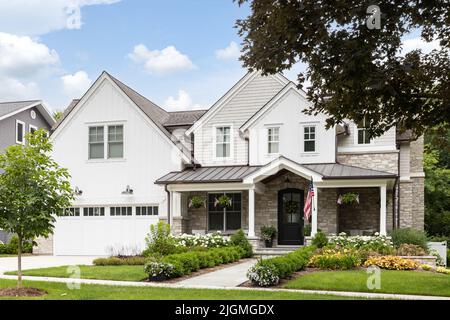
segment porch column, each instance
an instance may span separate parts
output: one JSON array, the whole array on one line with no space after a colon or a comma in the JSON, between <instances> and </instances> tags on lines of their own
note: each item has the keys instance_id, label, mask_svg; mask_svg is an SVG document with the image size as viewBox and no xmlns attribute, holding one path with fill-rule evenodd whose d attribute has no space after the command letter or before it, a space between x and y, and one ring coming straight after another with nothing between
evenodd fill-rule
<instances>
[{"instance_id":1,"label":"porch column","mask_svg":"<svg viewBox=\"0 0 450 320\"><path fill-rule=\"evenodd\" d=\"M255 191L254 187L248 190L248 202L249 200L248 207L248 237L250 238L255 237Z\"/></svg>"},{"instance_id":2,"label":"porch column","mask_svg":"<svg viewBox=\"0 0 450 320\"><path fill-rule=\"evenodd\" d=\"M170 193L170 197L171 205L170 204L171 210L171 219L170 224L173 225L173 221L175 217L180 217L182 216L181 211L181 193L179 192L175 192L171 191Z\"/></svg>"},{"instance_id":3,"label":"porch column","mask_svg":"<svg viewBox=\"0 0 450 320\"><path fill-rule=\"evenodd\" d=\"M382 185L384 186L380 186L380 235L386 235L386 185Z\"/></svg>"},{"instance_id":4,"label":"porch column","mask_svg":"<svg viewBox=\"0 0 450 320\"><path fill-rule=\"evenodd\" d=\"M316 232L317 234L318 226L318 215L317 217L318 211L318 189L315 185L313 188L314 190L313 205L312 210L311 229L311 236L315 236Z\"/></svg>"}]
</instances>

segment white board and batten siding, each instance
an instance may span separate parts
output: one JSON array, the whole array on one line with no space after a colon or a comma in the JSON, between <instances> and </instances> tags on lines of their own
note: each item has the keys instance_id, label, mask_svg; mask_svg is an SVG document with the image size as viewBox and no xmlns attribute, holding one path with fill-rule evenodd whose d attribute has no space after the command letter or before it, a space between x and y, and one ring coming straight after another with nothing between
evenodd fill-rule
<instances>
[{"instance_id":1,"label":"white board and batten siding","mask_svg":"<svg viewBox=\"0 0 450 320\"><path fill-rule=\"evenodd\" d=\"M72 188L78 187L84 193L76 198L74 207L105 206L105 217L84 217L81 209L80 217L62 217L57 219L54 237L54 255L106 255L111 246L131 247L143 249L145 237L149 230L150 225L158 221L158 216L135 216L135 206L159 206L159 216L166 216L166 194L163 188L154 184L155 180L168 172L182 169L182 161L175 151L174 147L142 111L135 106L121 90L106 76L99 84L95 85L75 109L52 136L54 147L53 156L60 166L70 169ZM109 124L122 124L124 129L124 159L88 160L88 126L107 125ZM110 206L133 206L133 216L115 217L109 215ZM128 184L134 190L132 195L122 194Z\"/></svg>"},{"instance_id":2,"label":"white board and batten siding","mask_svg":"<svg viewBox=\"0 0 450 320\"><path fill-rule=\"evenodd\" d=\"M254 114L261 108L285 86L280 80L273 76L264 77L257 74L235 94L228 99L220 109L207 121L194 132L195 150L195 157L203 166L224 165L243 165L247 164L247 143L243 137L239 134L239 128ZM221 125L230 125L232 128L232 145L231 158L225 160L215 158L215 148L214 144L215 128Z\"/></svg>"},{"instance_id":3,"label":"white board and batten siding","mask_svg":"<svg viewBox=\"0 0 450 320\"><path fill-rule=\"evenodd\" d=\"M296 89L292 88L287 91L249 128L250 144L250 165L263 165L277 158L281 155L299 163L332 163L335 159L335 129L330 127L329 131L325 129L325 121L326 117L321 115L313 116L308 115L303 112L308 107L309 103ZM304 147L304 126L315 127L315 151L311 152L305 152ZM268 132L269 128L278 128L279 132L279 152L269 154L268 145Z\"/></svg>"}]
</instances>

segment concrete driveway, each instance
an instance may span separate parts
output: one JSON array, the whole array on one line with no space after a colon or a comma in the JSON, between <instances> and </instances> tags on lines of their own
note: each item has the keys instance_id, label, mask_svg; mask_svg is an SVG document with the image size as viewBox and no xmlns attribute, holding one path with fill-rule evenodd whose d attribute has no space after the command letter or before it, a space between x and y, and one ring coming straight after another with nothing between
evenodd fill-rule
<instances>
[{"instance_id":1,"label":"concrete driveway","mask_svg":"<svg viewBox=\"0 0 450 320\"><path fill-rule=\"evenodd\" d=\"M43 268L60 266L73 265L92 265L92 261L98 257L92 256L26 256L22 258L22 269L24 270L28 269ZM17 270L17 257L0 257L0 274L3 274L4 272Z\"/></svg>"}]
</instances>

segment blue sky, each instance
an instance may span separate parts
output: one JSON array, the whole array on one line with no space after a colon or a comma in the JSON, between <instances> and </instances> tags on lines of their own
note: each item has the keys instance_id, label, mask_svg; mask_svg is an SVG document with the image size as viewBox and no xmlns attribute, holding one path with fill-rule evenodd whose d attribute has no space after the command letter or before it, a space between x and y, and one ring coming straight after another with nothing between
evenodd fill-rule
<instances>
[{"instance_id":1,"label":"blue sky","mask_svg":"<svg viewBox=\"0 0 450 320\"><path fill-rule=\"evenodd\" d=\"M86 89L87 84L95 80L104 69L161 106L169 104L169 109L207 108L233 85L245 72L237 58L236 47L232 46L218 58L217 50L228 48L231 42L240 43L234 24L236 19L244 17L250 13L248 7L240 7L231 0L171 0L167 1L129 0L118 1L110 0L76 0L76 9L80 10L82 25L69 29L63 25L50 25L42 30L36 30L32 25L24 27L18 23L12 26L0 22L0 32L22 39L27 36L33 43L47 47L49 55L58 58L42 63L39 67L33 66L35 72L25 72L26 76L7 73L3 78L15 79L26 86L33 83L28 93L0 92L4 97L21 99L38 98L45 100L52 109L60 109L67 105L71 97L76 97ZM32 11L24 3L22 8L6 8L11 11ZM42 20L36 19L37 26L46 20L45 8L41 8ZM68 10L64 7L54 7L50 4L47 10ZM139 45L143 50L133 56L134 48ZM18 14L18 18L26 19L28 12ZM42 60L48 58L44 53L38 57ZM63 79L66 75L68 84L65 88ZM68 19L75 16L64 12ZM48 16L52 18L57 15L49 12ZM173 60L180 61L171 67ZM77 77L72 77L78 72L83 72ZM172 50L164 51L169 46ZM149 59L149 66L145 66Z\"/></svg>"},{"instance_id":2,"label":"blue sky","mask_svg":"<svg viewBox=\"0 0 450 320\"><path fill-rule=\"evenodd\" d=\"M0 101L31 99L43 99L52 110L61 110L74 98L80 97L104 69L159 105L171 110L181 110L197 108L208 108L236 82L246 72L238 61L240 40L234 25L237 19L246 17L250 12L248 6L240 7L230 0L15 0L0 0ZM418 47L427 50L437 47L437 43L424 44L416 33L403 43L407 51ZM306 67L297 65L285 74L293 80L297 72Z\"/></svg>"}]
</instances>

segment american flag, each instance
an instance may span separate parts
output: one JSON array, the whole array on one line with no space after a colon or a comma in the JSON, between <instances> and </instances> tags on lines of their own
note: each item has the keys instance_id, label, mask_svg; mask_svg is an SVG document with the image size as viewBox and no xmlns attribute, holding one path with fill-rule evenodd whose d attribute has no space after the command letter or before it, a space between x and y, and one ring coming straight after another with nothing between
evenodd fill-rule
<instances>
[{"instance_id":1,"label":"american flag","mask_svg":"<svg viewBox=\"0 0 450 320\"><path fill-rule=\"evenodd\" d=\"M304 207L304 214L305 220L309 220L310 216L311 216L312 202L314 195L314 190L313 181L311 177L310 185L309 183L307 198Z\"/></svg>"}]
</instances>

